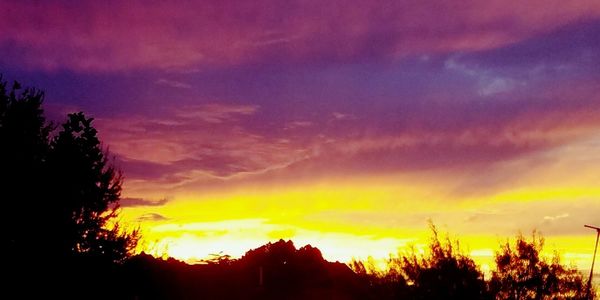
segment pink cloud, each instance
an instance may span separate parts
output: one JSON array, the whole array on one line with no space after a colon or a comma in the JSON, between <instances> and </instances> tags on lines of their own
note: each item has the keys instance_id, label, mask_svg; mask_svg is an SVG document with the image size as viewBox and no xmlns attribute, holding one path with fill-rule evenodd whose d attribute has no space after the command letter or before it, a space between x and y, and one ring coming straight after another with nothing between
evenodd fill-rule
<instances>
[{"instance_id":1,"label":"pink cloud","mask_svg":"<svg viewBox=\"0 0 600 300\"><path fill-rule=\"evenodd\" d=\"M148 68L189 70L206 65L226 65L257 61L268 61L274 56L285 56L290 62L325 58L329 60L348 60L372 57L379 59L393 59L415 54L488 49L512 43L583 18L591 18L600 16L600 2L593 0L570 1L546 0L522 1L392 1L388 2L356 1L283 1L268 0L255 2L203 1L199 2L121 1L90 1L74 3L70 1L16 1L0 3L0 46L8 52L7 62L24 64L32 68L42 68L47 70L66 69L81 71L109 71Z\"/></svg>"},{"instance_id":2,"label":"pink cloud","mask_svg":"<svg viewBox=\"0 0 600 300\"><path fill-rule=\"evenodd\" d=\"M168 111L160 118L137 116L117 116L99 119L97 125L103 140L118 157L127 178L128 186L160 191L163 195L178 189L187 190L215 189L245 183L267 184L274 181L317 180L322 177L373 174L386 174L392 172L416 172L425 170L444 173L476 174L474 178L465 180L466 188L456 187L474 193L480 190L492 189L516 178L514 174L487 174L494 182L482 181L477 174L506 162L525 157L531 157L596 133L600 122L600 94L596 82L579 82L573 81L550 87L526 104L517 99L489 106L475 118L468 118L463 106L477 105L473 102L453 103L449 106L435 106L405 127L398 128L394 131L377 129L364 122L360 115L335 119L330 115L324 115L325 123L300 121L293 129L284 119L280 124L274 123L269 136L253 130L252 122L263 117L259 108L253 105L225 104L194 105ZM335 126L343 121L343 131L329 130L327 126ZM421 121L428 118L436 119L436 126ZM547 163L543 160L531 159L530 164ZM523 165L522 174L533 166Z\"/></svg>"},{"instance_id":3,"label":"pink cloud","mask_svg":"<svg viewBox=\"0 0 600 300\"><path fill-rule=\"evenodd\" d=\"M161 85L170 87L174 88L183 89L189 89L193 87L191 85L184 82L173 80L162 78L160 79L159 79L154 83Z\"/></svg>"},{"instance_id":4,"label":"pink cloud","mask_svg":"<svg viewBox=\"0 0 600 300\"><path fill-rule=\"evenodd\" d=\"M181 119L196 119L211 123L220 123L234 120L239 116L247 116L256 113L259 107L256 105L231 105L216 103L210 103L212 104L194 105L186 106L185 108L177 110L176 116Z\"/></svg>"},{"instance_id":5,"label":"pink cloud","mask_svg":"<svg viewBox=\"0 0 600 300\"><path fill-rule=\"evenodd\" d=\"M150 118L142 116L111 117L98 119L96 125L105 143L110 146L111 152L117 155L129 178L148 180L170 184L180 184L190 178L195 177L218 179L225 179L239 174L264 172L274 167L288 164L303 156L304 148L299 145L294 145L283 139L273 140L244 128L244 119L256 113L258 107L253 105L214 104L194 105L171 110L161 118Z\"/></svg>"}]
</instances>

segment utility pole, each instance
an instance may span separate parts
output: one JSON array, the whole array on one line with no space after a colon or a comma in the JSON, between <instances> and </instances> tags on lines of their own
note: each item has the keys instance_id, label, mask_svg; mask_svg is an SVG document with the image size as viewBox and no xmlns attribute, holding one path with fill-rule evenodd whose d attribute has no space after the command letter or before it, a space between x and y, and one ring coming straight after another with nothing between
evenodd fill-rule
<instances>
[{"instance_id":1,"label":"utility pole","mask_svg":"<svg viewBox=\"0 0 600 300\"><path fill-rule=\"evenodd\" d=\"M589 225L584 225L584 227L596 230L597 234L594 252L592 260L592 264L590 272L589 280L588 284L589 290L591 293L592 285L592 280L594 267L597 250L600 237L600 228L598 227L593 226Z\"/></svg>"}]
</instances>

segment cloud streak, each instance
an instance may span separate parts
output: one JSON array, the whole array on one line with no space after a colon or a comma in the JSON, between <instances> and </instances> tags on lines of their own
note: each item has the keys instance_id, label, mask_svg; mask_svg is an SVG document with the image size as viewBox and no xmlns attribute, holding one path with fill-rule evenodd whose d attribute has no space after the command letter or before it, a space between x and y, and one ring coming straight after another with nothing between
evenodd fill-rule
<instances>
[{"instance_id":1,"label":"cloud streak","mask_svg":"<svg viewBox=\"0 0 600 300\"><path fill-rule=\"evenodd\" d=\"M173 88L177 88L186 89L192 88L192 86L186 83L173 80L166 79L164 78L160 78L162 79L158 79L155 83L161 85L168 86Z\"/></svg>"},{"instance_id":2,"label":"cloud streak","mask_svg":"<svg viewBox=\"0 0 600 300\"><path fill-rule=\"evenodd\" d=\"M30 1L4 2L0 5L0 26L4 29L0 39L0 46L7 54L5 63L15 62L26 63L29 67L49 70L68 69L80 71L111 71L147 68L191 70L198 66L227 65L269 60L284 56L290 61L342 61L372 59L390 60L417 54L485 50L507 45L583 18L592 18L600 15L600 6L597 1L587 0L565 3L561 1L463 1L459 4L440 1L386 1L382 2L360 1L333 1L315 3L298 1L286 2L267 0L254 5L224 1L204 1L200 3L185 1L167 3L140 1L114 1L82 1L75 4L69 1L35 2Z\"/></svg>"},{"instance_id":3,"label":"cloud streak","mask_svg":"<svg viewBox=\"0 0 600 300\"><path fill-rule=\"evenodd\" d=\"M160 214L156 213L147 213L137 218L137 221L144 222L153 222L166 221L170 220L170 219Z\"/></svg>"},{"instance_id":4,"label":"cloud streak","mask_svg":"<svg viewBox=\"0 0 600 300\"><path fill-rule=\"evenodd\" d=\"M165 205L168 201L168 199L164 198L157 200L151 200L140 198L132 198L126 197L128 198L122 198L119 203L121 207L128 207L149 206L161 206Z\"/></svg>"},{"instance_id":5,"label":"cloud streak","mask_svg":"<svg viewBox=\"0 0 600 300\"><path fill-rule=\"evenodd\" d=\"M596 85L577 83L580 87L576 90L557 87L539 95L533 100L528 96L521 96L515 99L485 103L477 102L451 103L429 106L429 110L419 118L393 132L386 127L374 127L360 117L344 118L316 126L309 122L297 123L280 122L278 130L274 129L267 135L252 130L254 122L263 118L254 105L237 106L208 105L175 110L159 119L140 117L115 118L99 120L99 127L111 149L120 157L119 162L130 179L170 188L183 189L193 186L197 188L271 179L287 181L294 178L338 176L342 174L384 174L392 172L412 172L424 170L472 172L532 155L536 155L592 135L599 125L600 102ZM392 117L402 119L404 115L418 115L420 111L415 107L413 111L404 111ZM345 122L342 132L337 129L337 122ZM463 193L474 189L474 180Z\"/></svg>"}]
</instances>

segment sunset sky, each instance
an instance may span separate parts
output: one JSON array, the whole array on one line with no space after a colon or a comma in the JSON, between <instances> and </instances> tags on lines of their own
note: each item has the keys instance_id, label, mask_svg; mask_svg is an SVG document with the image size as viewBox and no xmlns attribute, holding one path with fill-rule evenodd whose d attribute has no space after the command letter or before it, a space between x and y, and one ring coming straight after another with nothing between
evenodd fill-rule
<instances>
[{"instance_id":1,"label":"sunset sky","mask_svg":"<svg viewBox=\"0 0 600 300\"><path fill-rule=\"evenodd\" d=\"M488 264L499 244L520 231L528 235L535 228L546 237L547 251L560 250L565 261L589 269L596 234L582 225L600 225L600 0L378 1L68 1L0 0L0 74L46 91L45 110L51 120L63 120L66 113L81 110L94 117L104 143L125 175L121 219L134 227L137 223L143 229L145 250L191 261L219 251L238 257L247 250L281 238L319 247L327 259L348 261L353 257L384 257L407 245L423 245L428 239L428 220L461 240L463 249L483 264Z\"/></svg>"}]
</instances>

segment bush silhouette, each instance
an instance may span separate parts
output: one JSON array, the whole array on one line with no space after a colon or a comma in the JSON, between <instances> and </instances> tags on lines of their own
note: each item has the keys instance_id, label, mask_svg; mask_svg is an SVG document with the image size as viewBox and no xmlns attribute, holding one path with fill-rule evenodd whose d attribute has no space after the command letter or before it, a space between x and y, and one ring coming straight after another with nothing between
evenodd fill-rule
<instances>
[{"instance_id":1,"label":"bush silhouette","mask_svg":"<svg viewBox=\"0 0 600 300\"><path fill-rule=\"evenodd\" d=\"M372 262L353 261L350 266L362 279L364 284L370 286L371 299L489 299L493 298L488 292L486 283L483 274L478 268L473 260L460 252L458 242L453 242L448 237L444 240L440 239L437 228L433 224L429 224L432 234L427 255L419 255L414 247L409 253L402 253L397 257L391 257L387 262L387 270L382 271L377 269Z\"/></svg>"},{"instance_id":2,"label":"bush silhouette","mask_svg":"<svg viewBox=\"0 0 600 300\"><path fill-rule=\"evenodd\" d=\"M521 235L517 237L513 246L508 242L501 247L500 251L496 253L496 269L493 274L490 284L491 291L495 294L497 299L512 299L516 300L535 299L593 299L592 295L588 293L582 274L574 268L563 266L557 253L550 262L539 255L544 245L544 239L534 233L530 242Z\"/></svg>"},{"instance_id":3,"label":"bush silhouette","mask_svg":"<svg viewBox=\"0 0 600 300\"><path fill-rule=\"evenodd\" d=\"M431 224L432 237L430 242L428 255L422 256L417 255L414 250L409 255L391 259L390 264L402 274L408 283L411 299L489 299L483 274L471 258L461 253L458 242L453 242L448 238L442 241L435 226Z\"/></svg>"},{"instance_id":4,"label":"bush silhouette","mask_svg":"<svg viewBox=\"0 0 600 300\"><path fill-rule=\"evenodd\" d=\"M530 241L519 235L513 245L507 241L496 254L496 267L490 280L486 282L483 275L471 258L461 253L458 242L453 242L449 238L441 239L434 225L430 225L432 234L427 255L419 255L415 249L388 260L387 270L378 270L371 261L353 261L350 266L360 279L362 285L367 286L371 299L493 299L504 300L571 299L595 299L595 292L588 288L582 274L575 268L562 265L557 252L551 260L544 259L540 254L544 244L544 239L534 234Z\"/></svg>"},{"instance_id":5,"label":"bush silhouette","mask_svg":"<svg viewBox=\"0 0 600 300\"><path fill-rule=\"evenodd\" d=\"M360 280L361 285L368 287L368 299L409 299L410 294L408 285L396 260L394 259L390 259L387 270L381 270L376 266L375 261L370 257L366 262L358 260L351 261L350 266Z\"/></svg>"}]
</instances>

